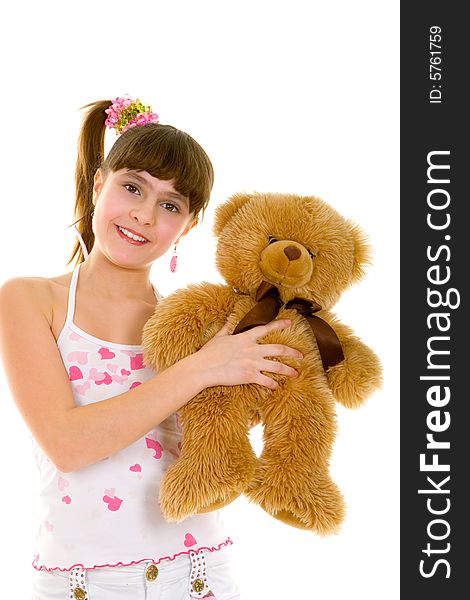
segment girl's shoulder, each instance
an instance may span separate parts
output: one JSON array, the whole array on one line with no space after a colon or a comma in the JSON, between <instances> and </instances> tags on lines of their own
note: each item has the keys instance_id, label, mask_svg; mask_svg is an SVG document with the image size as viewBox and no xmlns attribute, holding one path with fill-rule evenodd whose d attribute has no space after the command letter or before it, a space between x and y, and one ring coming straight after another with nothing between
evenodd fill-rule
<instances>
[{"instance_id":1,"label":"girl's shoulder","mask_svg":"<svg viewBox=\"0 0 470 600\"><path fill-rule=\"evenodd\" d=\"M27 298L32 307L40 310L46 317L49 323L52 324L54 311L54 308L57 304L57 298L63 290L67 288L70 283L71 273L66 274L55 277L21 276L12 278L4 282L1 287L1 293L18 297Z\"/></svg>"}]
</instances>

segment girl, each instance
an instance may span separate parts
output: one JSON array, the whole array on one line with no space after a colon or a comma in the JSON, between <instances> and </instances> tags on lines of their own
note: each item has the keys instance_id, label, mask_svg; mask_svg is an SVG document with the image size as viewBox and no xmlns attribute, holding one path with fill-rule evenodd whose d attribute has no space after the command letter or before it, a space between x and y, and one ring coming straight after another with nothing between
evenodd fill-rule
<instances>
[{"instance_id":1,"label":"girl","mask_svg":"<svg viewBox=\"0 0 470 600\"><path fill-rule=\"evenodd\" d=\"M204 347L159 374L144 365L140 333L161 296L148 279L152 264L194 227L207 205L213 182L213 167L205 152L188 134L158 122L158 115L127 96L88 104L79 138L76 177L77 240L68 264L76 259L74 271L52 278L19 277L6 281L0 289L0 337L3 360L11 391L32 436L40 478L41 519L33 565L33 600L113 600L214 598L224 600L240 598L227 555L231 542L217 512L196 515L180 523L166 523L158 507L158 482L179 451L182 435L177 411L203 389L210 386L255 383L275 389L276 381L261 371L296 376L296 369L264 357L284 356L301 357L300 352L287 346L257 343L267 333L290 326L290 322L278 320L237 335L230 335L227 323ZM120 135L104 161L104 138L106 126L115 128ZM28 377L23 376L26 360Z\"/></svg>"}]
</instances>

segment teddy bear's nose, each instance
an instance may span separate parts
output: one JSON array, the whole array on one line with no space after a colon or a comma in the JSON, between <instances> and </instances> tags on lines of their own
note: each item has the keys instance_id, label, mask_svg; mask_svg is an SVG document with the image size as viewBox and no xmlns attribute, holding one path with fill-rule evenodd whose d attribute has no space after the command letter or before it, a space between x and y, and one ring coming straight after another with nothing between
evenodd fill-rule
<instances>
[{"instance_id":1,"label":"teddy bear's nose","mask_svg":"<svg viewBox=\"0 0 470 600\"><path fill-rule=\"evenodd\" d=\"M297 259L301 256L301 252L299 248L295 246L289 246L285 248L284 247L284 252L290 262Z\"/></svg>"}]
</instances>

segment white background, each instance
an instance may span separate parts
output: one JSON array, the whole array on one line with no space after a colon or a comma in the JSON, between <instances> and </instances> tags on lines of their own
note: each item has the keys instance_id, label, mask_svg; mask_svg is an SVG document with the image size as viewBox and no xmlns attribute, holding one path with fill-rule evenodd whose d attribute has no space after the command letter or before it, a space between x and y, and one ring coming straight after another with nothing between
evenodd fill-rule
<instances>
[{"instance_id":1,"label":"white background","mask_svg":"<svg viewBox=\"0 0 470 600\"><path fill-rule=\"evenodd\" d=\"M187 131L201 143L211 158L217 174L210 207L203 222L179 244L179 274L169 273L169 253L152 268L152 281L164 295L190 282L222 280L214 268L215 243L211 231L214 207L236 191L280 191L319 196L366 229L374 249L374 264L363 281L344 295L335 311L380 356L384 365L385 385L364 407L353 412L338 406L339 433L333 455L332 474L345 496L349 511L340 535L324 538L280 523L241 497L221 512L231 531L234 570L245 600L299 598L386 600L399 598L398 360L399 170L399 99L398 2L349 1L278 1L115 2L29 2L6 9L1 43L4 89L0 102L2 124L0 282L15 276L55 277L71 269L66 263L73 245L74 162L81 115L79 108L87 103L128 93L157 111L161 121ZM28 435L0 369L0 423L0 556L3 581L15 598L29 598L29 574L36 528L35 497L37 475ZM259 451L260 427L251 432L255 448ZM25 376L34 350L25 348ZM108 149L117 136L108 131Z\"/></svg>"}]
</instances>

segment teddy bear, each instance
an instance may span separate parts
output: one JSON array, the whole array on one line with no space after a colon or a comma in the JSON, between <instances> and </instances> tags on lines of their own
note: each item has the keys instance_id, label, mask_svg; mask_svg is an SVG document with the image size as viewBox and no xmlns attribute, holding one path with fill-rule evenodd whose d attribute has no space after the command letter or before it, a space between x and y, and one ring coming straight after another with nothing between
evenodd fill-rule
<instances>
[{"instance_id":1,"label":"teddy bear","mask_svg":"<svg viewBox=\"0 0 470 600\"><path fill-rule=\"evenodd\" d=\"M226 284L202 282L175 291L159 302L154 313L144 326L142 337L145 365L162 370L200 349L228 321L233 335L274 319L291 319L292 326L271 333L260 339L260 343L287 345L301 351L303 359L283 357L282 361L298 371L297 377L265 372L279 383L275 390L258 384L207 387L181 408L180 413L183 434L181 452L160 481L159 502L166 521L179 522L190 516L219 509L243 494L275 518L289 525L324 535L337 532L345 516L345 504L341 492L329 474L329 463L337 430L335 401L350 409L360 406L382 383L381 363L375 353L335 316L332 309L344 291L363 277L371 255L370 247L362 230L318 197L292 194L255 192L235 194L216 208L213 229L217 240L216 265ZM263 425L263 448L259 457L254 453L249 436L250 428L259 423Z\"/></svg>"}]
</instances>

